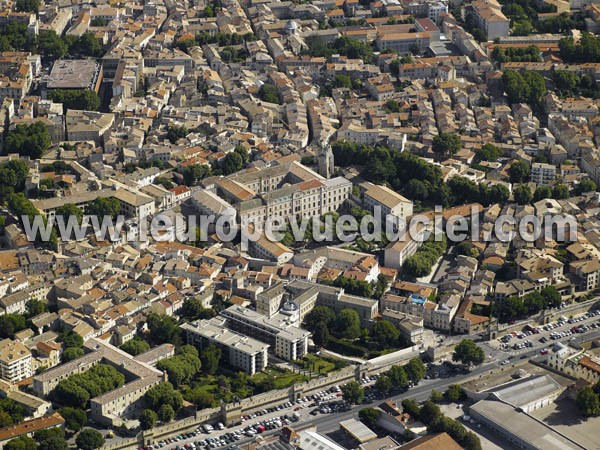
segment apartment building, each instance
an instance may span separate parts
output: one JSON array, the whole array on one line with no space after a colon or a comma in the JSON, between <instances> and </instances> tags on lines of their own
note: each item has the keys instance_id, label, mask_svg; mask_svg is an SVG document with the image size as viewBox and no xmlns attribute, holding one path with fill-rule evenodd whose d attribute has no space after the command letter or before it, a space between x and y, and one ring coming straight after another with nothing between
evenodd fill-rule
<instances>
[{"instance_id":1,"label":"apartment building","mask_svg":"<svg viewBox=\"0 0 600 450\"><path fill-rule=\"evenodd\" d=\"M66 114L66 125L67 137L69 141L94 141L97 145L101 145L104 137L112 126L115 120L114 114L108 113L103 113L91 111L82 111L69 109Z\"/></svg>"},{"instance_id":2,"label":"apartment building","mask_svg":"<svg viewBox=\"0 0 600 450\"><path fill-rule=\"evenodd\" d=\"M342 288L320 284L313 283L301 280L295 280L285 287L291 295L294 303L298 305L300 314L300 320L317 305L322 305L330 307L335 311L339 311L346 308L350 308L355 310L363 321L367 322L375 318L378 313L378 301L372 299L346 294Z\"/></svg>"},{"instance_id":3,"label":"apartment building","mask_svg":"<svg viewBox=\"0 0 600 450\"><path fill-rule=\"evenodd\" d=\"M370 211L374 211L376 207L380 208L384 218L388 215L396 216L394 217L405 220L413 214L413 203L409 200L386 186L376 185L369 182L361 184L362 199L364 207Z\"/></svg>"},{"instance_id":4,"label":"apartment building","mask_svg":"<svg viewBox=\"0 0 600 450\"><path fill-rule=\"evenodd\" d=\"M284 295L286 293L283 282L278 282L257 295L256 302L256 311L261 314L267 317L272 317L279 311L282 304Z\"/></svg>"},{"instance_id":5,"label":"apartment building","mask_svg":"<svg viewBox=\"0 0 600 450\"><path fill-rule=\"evenodd\" d=\"M270 240L265 233L261 233L260 237L256 240L250 240L249 245L249 252L251 256L262 259L275 262L278 265L282 265L289 261L294 255L292 250L280 242L274 240Z\"/></svg>"},{"instance_id":6,"label":"apartment building","mask_svg":"<svg viewBox=\"0 0 600 450\"><path fill-rule=\"evenodd\" d=\"M415 254L417 250L421 247L426 239L426 233L429 227L419 223L411 233L407 232L402 235L398 240L390 242L384 251L384 266L398 270L401 269L407 258Z\"/></svg>"},{"instance_id":7,"label":"apartment building","mask_svg":"<svg viewBox=\"0 0 600 450\"><path fill-rule=\"evenodd\" d=\"M296 360L301 358L308 352L308 341L310 333L292 324L288 315L281 313L276 314L271 317L267 317L257 312L238 305L234 305L221 312L221 315L226 318L226 326L231 329L246 336L252 336L253 338L268 344L275 355L286 360Z\"/></svg>"},{"instance_id":8,"label":"apartment building","mask_svg":"<svg viewBox=\"0 0 600 450\"><path fill-rule=\"evenodd\" d=\"M429 48L431 41L430 33L426 32L419 32L417 33L392 33L379 35L375 41L377 47L379 51L390 50L394 50L401 55L406 55L410 54L414 51L422 52Z\"/></svg>"},{"instance_id":9,"label":"apartment building","mask_svg":"<svg viewBox=\"0 0 600 450\"><path fill-rule=\"evenodd\" d=\"M121 212L125 214L126 216L135 218L141 221L153 215L155 211L155 202L153 198L140 192L135 192L124 189L117 189L114 193L113 197L120 201L121 207Z\"/></svg>"},{"instance_id":10,"label":"apartment building","mask_svg":"<svg viewBox=\"0 0 600 450\"><path fill-rule=\"evenodd\" d=\"M227 319L220 316L207 320L201 320L181 325L186 333L188 343L197 347L201 350L211 345L215 345L221 349L223 360L233 367L238 368L251 375L264 370L267 366L268 362L268 353L269 345L255 339L239 334L228 329L226 326Z\"/></svg>"},{"instance_id":11,"label":"apartment building","mask_svg":"<svg viewBox=\"0 0 600 450\"><path fill-rule=\"evenodd\" d=\"M391 310L411 315L412 316L423 319L423 325L426 327L447 331L451 330L452 322L460 304L461 295L447 295L437 304L419 295L411 295L408 297L402 297L390 294L385 294L380 301L380 305L381 311Z\"/></svg>"},{"instance_id":12,"label":"apartment building","mask_svg":"<svg viewBox=\"0 0 600 450\"><path fill-rule=\"evenodd\" d=\"M9 382L14 383L33 376L32 359L32 353L22 343L9 339L0 340L0 378Z\"/></svg>"},{"instance_id":13,"label":"apartment building","mask_svg":"<svg viewBox=\"0 0 600 450\"><path fill-rule=\"evenodd\" d=\"M531 181L539 185L551 185L555 182L557 168L553 164L541 163L533 163L531 170Z\"/></svg>"},{"instance_id":14,"label":"apartment building","mask_svg":"<svg viewBox=\"0 0 600 450\"><path fill-rule=\"evenodd\" d=\"M600 186L600 152L594 150L594 151L588 153L583 155L581 159L581 167L596 184Z\"/></svg>"},{"instance_id":15,"label":"apartment building","mask_svg":"<svg viewBox=\"0 0 600 450\"><path fill-rule=\"evenodd\" d=\"M591 260L583 260L571 262L570 265L571 272L574 272L579 281L579 289L587 291L593 290L600 287L600 262L596 258Z\"/></svg>"},{"instance_id":16,"label":"apartment building","mask_svg":"<svg viewBox=\"0 0 600 450\"><path fill-rule=\"evenodd\" d=\"M478 27L482 29L485 33L488 41L490 41L500 37L508 36L510 27L510 20L503 14L501 4L496 0L477 0L471 4L475 21Z\"/></svg>"}]
</instances>

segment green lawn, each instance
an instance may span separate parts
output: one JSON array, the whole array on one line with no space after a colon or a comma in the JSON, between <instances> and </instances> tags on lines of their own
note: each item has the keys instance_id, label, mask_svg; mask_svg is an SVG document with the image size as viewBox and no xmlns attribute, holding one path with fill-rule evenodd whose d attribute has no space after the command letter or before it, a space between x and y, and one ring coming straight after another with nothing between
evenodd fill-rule
<instances>
[{"instance_id":1,"label":"green lawn","mask_svg":"<svg viewBox=\"0 0 600 450\"><path fill-rule=\"evenodd\" d=\"M276 368L269 367L264 371L256 374L250 379L257 385L264 383L271 377L273 380L273 385L275 389L280 389L288 387L294 384L301 383L308 380L308 376L302 374L291 372L283 371Z\"/></svg>"},{"instance_id":2,"label":"green lawn","mask_svg":"<svg viewBox=\"0 0 600 450\"><path fill-rule=\"evenodd\" d=\"M332 358L324 357L320 357L316 355L308 354L301 360L297 361L298 364L302 366L305 370L309 370L315 373L324 374L346 367L347 363L341 360Z\"/></svg>"}]
</instances>

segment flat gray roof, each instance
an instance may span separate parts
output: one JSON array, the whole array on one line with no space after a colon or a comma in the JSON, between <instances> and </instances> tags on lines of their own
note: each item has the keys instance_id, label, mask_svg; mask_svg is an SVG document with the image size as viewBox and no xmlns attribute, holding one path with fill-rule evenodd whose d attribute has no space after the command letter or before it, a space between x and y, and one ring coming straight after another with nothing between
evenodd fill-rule
<instances>
[{"instance_id":1,"label":"flat gray roof","mask_svg":"<svg viewBox=\"0 0 600 450\"><path fill-rule=\"evenodd\" d=\"M482 400L469 408L476 421L479 415L506 433L511 434L517 437L522 441L526 442L533 448L543 450L580 450L586 448L581 446L555 431L550 427L528 415L519 411L513 407L500 401L486 400Z\"/></svg>"},{"instance_id":2,"label":"flat gray roof","mask_svg":"<svg viewBox=\"0 0 600 450\"><path fill-rule=\"evenodd\" d=\"M523 407L541 398L548 397L562 389L561 385L548 375L533 377L524 380L520 380L508 384L499 388L495 388L488 391L501 400L517 407Z\"/></svg>"},{"instance_id":3,"label":"flat gray roof","mask_svg":"<svg viewBox=\"0 0 600 450\"><path fill-rule=\"evenodd\" d=\"M52 68L47 85L48 89L93 89L94 85L101 67L95 60L89 60L59 60L55 62Z\"/></svg>"}]
</instances>

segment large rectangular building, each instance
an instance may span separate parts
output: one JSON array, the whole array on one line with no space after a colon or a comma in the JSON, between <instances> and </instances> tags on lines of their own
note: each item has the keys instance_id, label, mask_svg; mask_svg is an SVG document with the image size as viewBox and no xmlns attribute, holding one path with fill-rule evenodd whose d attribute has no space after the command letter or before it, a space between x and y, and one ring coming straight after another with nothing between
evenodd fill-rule
<instances>
[{"instance_id":1,"label":"large rectangular building","mask_svg":"<svg viewBox=\"0 0 600 450\"><path fill-rule=\"evenodd\" d=\"M257 312L238 305L234 305L221 312L221 315L227 319L227 327L244 335L252 337L270 345L275 355L287 360L296 360L301 358L308 352L308 340L310 336L309 332L294 325L296 321L281 312L269 318Z\"/></svg>"},{"instance_id":2,"label":"large rectangular building","mask_svg":"<svg viewBox=\"0 0 600 450\"><path fill-rule=\"evenodd\" d=\"M46 86L48 90L91 90L97 93L102 82L102 66L92 59L85 59L83 60L59 60L55 62L49 75Z\"/></svg>"},{"instance_id":3,"label":"large rectangular building","mask_svg":"<svg viewBox=\"0 0 600 450\"><path fill-rule=\"evenodd\" d=\"M125 374L128 381L123 386L96 397L90 399L91 417L94 421L117 427L123 423L122 417L137 413L142 404L141 400L146 392L155 385L166 380L163 372L152 366L161 356L166 357L172 354L172 350L167 344L162 351L150 350L152 363L148 363L148 357L145 353L134 357L119 349L96 338L86 340L84 346L87 353L81 357L41 373L33 378L33 390L39 396L46 396L62 381L77 373L83 373L98 364L109 364Z\"/></svg>"},{"instance_id":4,"label":"large rectangular building","mask_svg":"<svg viewBox=\"0 0 600 450\"><path fill-rule=\"evenodd\" d=\"M186 332L188 343L197 347L201 350L211 345L215 345L222 350L224 359L232 367L238 368L251 375L264 370L267 366L268 362L268 351L269 345L252 338L233 332L226 327L226 319L222 317L215 317L209 320L202 320L182 325L182 327Z\"/></svg>"}]
</instances>

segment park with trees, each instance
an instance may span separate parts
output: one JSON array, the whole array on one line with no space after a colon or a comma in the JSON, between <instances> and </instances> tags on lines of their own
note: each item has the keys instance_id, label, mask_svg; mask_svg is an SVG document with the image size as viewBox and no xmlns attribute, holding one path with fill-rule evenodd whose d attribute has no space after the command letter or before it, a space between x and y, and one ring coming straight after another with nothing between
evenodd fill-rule
<instances>
[{"instance_id":1,"label":"park with trees","mask_svg":"<svg viewBox=\"0 0 600 450\"><path fill-rule=\"evenodd\" d=\"M398 349L405 348L410 345L401 335L398 329L393 324L386 320L378 320L370 329L362 326L360 317L354 309L347 308L336 312L328 306L322 305L315 307L305 318L303 326L312 333L315 344L346 356L373 357Z\"/></svg>"}]
</instances>

